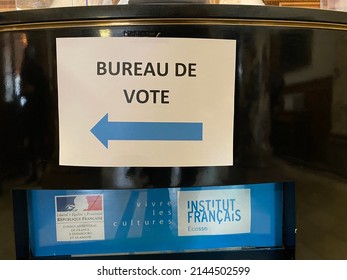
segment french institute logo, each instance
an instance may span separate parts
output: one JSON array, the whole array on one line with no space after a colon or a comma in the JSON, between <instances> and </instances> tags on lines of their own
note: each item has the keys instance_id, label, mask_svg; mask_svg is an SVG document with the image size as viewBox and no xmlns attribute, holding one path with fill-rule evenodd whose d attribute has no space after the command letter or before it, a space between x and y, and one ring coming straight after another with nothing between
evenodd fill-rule
<instances>
[{"instance_id":1,"label":"french institute logo","mask_svg":"<svg viewBox=\"0 0 347 280\"><path fill-rule=\"evenodd\" d=\"M250 233L251 225L251 208L250 189L229 188L213 189L195 191L185 190L178 191L178 236L184 236L207 235L235 234Z\"/></svg>"},{"instance_id":2,"label":"french institute logo","mask_svg":"<svg viewBox=\"0 0 347 280\"><path fill-rule=\"evenodd\" d=\"M100 193L99 195L75 195L57 196L55 197L56 215L56 227L57 241L74 241L97 240L104 240L104 220L103 197Z\"/></svg>"}]
</instances>

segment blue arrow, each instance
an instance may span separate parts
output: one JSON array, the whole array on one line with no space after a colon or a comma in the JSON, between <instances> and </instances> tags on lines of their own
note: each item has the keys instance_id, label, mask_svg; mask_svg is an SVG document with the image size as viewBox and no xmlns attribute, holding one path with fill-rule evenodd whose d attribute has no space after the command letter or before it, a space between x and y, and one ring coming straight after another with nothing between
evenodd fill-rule
<instances>
[{"instance_id":1,"label":"blue arrow","mask_svg":"<svg viewBox=\"0 0 347 280\"><path fill-rule=\"evenodd\" d=\"M108 114L107 114L90 130L100 142L108 149L108 141L113 140L143 140L166 141L202 141L203 137L203 123L171 122L109 122L108 118Z\"/></svg>"}]
</instances>

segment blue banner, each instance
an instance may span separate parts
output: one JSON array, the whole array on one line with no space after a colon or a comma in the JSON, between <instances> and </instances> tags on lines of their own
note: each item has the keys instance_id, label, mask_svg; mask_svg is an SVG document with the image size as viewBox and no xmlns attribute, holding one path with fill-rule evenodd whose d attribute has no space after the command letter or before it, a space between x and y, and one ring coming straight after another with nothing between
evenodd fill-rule
<instances>
[{"instance_id":1,"label":"blue banner","mask_svg":"<svg viewBox=\"0 0 347 280\"><path fill-rule=\"evenodd\" d=\"M179 188L142 189L116 190L29 190L29 203L30 245L34 256L84 255L95 254L114 254L166 252L183 252L207 250L232 249L254 247L275 247L282 246L283 187L281 183L244 185Z\"/></svg>"}]
</instances>

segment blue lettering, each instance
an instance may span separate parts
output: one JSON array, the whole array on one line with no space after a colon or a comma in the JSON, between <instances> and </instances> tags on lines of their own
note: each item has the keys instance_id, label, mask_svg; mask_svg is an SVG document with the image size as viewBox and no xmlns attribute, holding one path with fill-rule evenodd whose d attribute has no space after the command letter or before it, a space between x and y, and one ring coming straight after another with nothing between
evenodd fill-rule
<instances>
[{"instance_id":1,"label":"blue lettering","mask_svg":"<svg viewBox=\"0 0 347 280\"><path fill-rule=\"evenodd\" d=\"M206 200L208 212L210 209L211 200L209 198L208 200ZM212 205L214 201L212 199ZM213 204L212 207L213 208L214 208Z\"/></svg>"},{"instance_id":2,"label":"blue lettering","mask_svg":"<svg viewBox=\"0 0 347 280\"><path fill-rule=\"evenodd\" d=\"M217 220L220 225L223 220L223 218L221 216L223 212L220 210L218 210L217 213Z\"/></svg>"},{"instance_id":3,"label":"blue lettering","mask_svg":"<svg viewBox=\"0 0 347 280\"><path fill-rule=\"evenodd\" d=\"M238 208L235 212L236 217L235 221L240 221L241 219L241 214L239 209Z\"/></svg>"},{"instance_id":4,"label":"blue lettering","mask_svg":"<svg viewBox=\"0 0 347 280\"><path fill-rule=\"evenodd\" d=\"M230 199L231 203L231 208L233 212L234 210L234 205L235 199Z\"/></svg>"},{"instance_id":5,"label":"blue lettering","mask_svg":"<svg viewBox=\"0 0 347 280\"><path fill-rule=\"evenodd\" d=\"M205 211L204 201L202 200L199 201L199 207L200 205L199 211L202 211L200 212Z\"/></svg>"},{"instance_id":6,"label":"blue lettering","mask_svg":"<svg viewBox=\"0 0 347 280\"><path fill-rule=\"evenodd\" d=\"M202 215L201 222L208 222L208 220L206 212L204 212L206 211L202 212Z\"/></svg>"},{"instance_id":7,"label":"blue lettering","mask_svg":"<svg viewBox=\"0 0 347 280\"><path fill-rule=\"evenodd\" d=\"M201 222L200 219L200 212L199 211L195 211L194 214L194 222Z\"/></svg>"},{"instance_id":8,"label":"blue lettering","mask_svg":"<svg viewBox=\"0 0 347 280\"><path fill-rule=\"evenodd\" d=\"M229 211L226 211L225 213L224 222L231 222L232 221L230 215Z\"/></svg>"},{"instance_id":9,"label":"blue lettering","mask_svg":"<svg viewBox=\"0 0 347 280\"><path fill-rule=\"evenodd\" d=\"M217 205L217 210L220 210L221 209L220 205L221 199L216 199Z\"/></svg>"},{"instance_id":10,"label":"blue lettering","mask_svg":"<svg viewBox=\"0 0 347 280\"><path fill-rule=\"evenodd\" d=\"M191 205L192 211L198 211L198 201L191 201Z\"/></svg>"},{"instance_id":11,"label":"blue lettering","mask_svg":"<svg viewBox=\"0 0 347 280\"><path fill-rule=\"evenodd\" d=\"M188 213L188 223L190 223L192 218L192 213L194 212L190 211Z\"/></svg>"},{"instance_id":12,"label":"blue lettering","mask_svg":"<svg viewBox=\"0 0 347 280\"><path fill-rule=\"evenodd\" d=\"M188 223L201 223L214 222L220 224L224 222L228 222L241 221L241 213L240 209L236 209L236 200L231 198L227 199L209 199L203 200L187 201L187 205L188 209L187 217Z\"/></svg>"},{"instance_id":13,"label":"blue lettering","mask_svg":"<svg viewBox=\"0 0 347 280\"><path fill-rule=\"evenodd\" d=\"M224 199L222 201L222 206L223 210L228 211L229 207L229 201Z\"/></svg>"},{"instance_id":14,"label":"blue lettering","mask_svg":"<svg viewBox=\"0 0 347 280\"><path fill-rule=\"evenodd\" d=\"M216 211L209 211L209 219L210 223L211 221L215 222L216 218Z\"/></svg>"}]
</instances>

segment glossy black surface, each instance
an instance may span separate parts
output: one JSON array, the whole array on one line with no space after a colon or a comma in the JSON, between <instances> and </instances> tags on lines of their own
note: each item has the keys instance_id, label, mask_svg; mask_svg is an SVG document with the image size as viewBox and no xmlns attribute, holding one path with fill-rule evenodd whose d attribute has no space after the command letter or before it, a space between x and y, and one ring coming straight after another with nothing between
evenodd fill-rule
<instances>
[{"instance_id":1,"label":"glossy black surface","mask_svg":"<svg viewBox=\"0 0 347 280\"><path fill-rule=\"evenodd\" d=\"M12 178L25 178L24 183L34 182L45 188L91 188L170 187L179 186L233 184L282 181L289 177L281 168L283 158L297 164L318 168L346 176L347 131L346 100L346 65L347 31L265 26L200 25L180 26L173 25L149 25L139 26L62 28L0 32L0 51L1 59L0 80L0 126L1 132L0 147L1 181ZM112 36L125 36L158 34L162 37L217 38L237 39L237 74L235 100L235 126L234 167L147 168L107 168L63 167L58 165L58 131L56 59L55 38L60 37L99 37L105 27ZM177 17L191 9L186 6L175 7ZM95 10L95 18L102 18L102 10ZM139 7L127 7L132 15L137 11ZM85 9L72 9L83 14ZM152 7L146 7L146 12L150 14ZM115 13L119 12L118 7L112 7ZM200 7L205 13L207 8ZM158 6L152 12L157 12Z\"/></svg>"},{"instance_id":2,"label":"glossy black surface","mask_svg":"<svg viewBox=\"0 0 347 280\"><path fill-rule=\"evenodd\" d=\"M302 189L308 187L310 182L300 172L303 168L317 170L323 178L347 178L347 14L315 10L256 7L215 6L209 10L207 6L141 6L57 9L22 12L0 13L0 184L29 188L74 188L79 189L138 188L219 185L282 181L293 181ZM217 167L209 166L204 167L130 168L71 167L59 166L58 161L59 150L56 57L55 39L59 37L100 37L104 30L113 37L132 36L150 36L196 38L237 39L237 63L235 101L234 166ZM245 25L217 25L211 24L180 25L173 23L169 25L141 25L55 28L21 29L14 30L4 29L10 24L21 27L20 23L52 21L100 19L157 18L163 17L178 18L195 18L270 19L267 26ZM286 26L275 26L276 20L284 20L340 23L341 30L321 29L308 26L298 28L295 24Z\"/></svg>"},{"instance_id":3,"label":"glossy black surface","mask_svg":"<svg viewBox=\"0 0 347 280\"><path fill-rule=\"evenodd\" d=\"M17 12L12 12L0 13L0 24L4 25L11 24L48 22L58 22L75 20L106 19L129 19L152 18L217 18L221 19L225 18L242 19L260 19L298 21L334 23L347 24L347 19L345 13L333 11L313 9L289 8L270 6L223 5L179 4L154 4L140 5L132 4L134 5L104 6L82 7L56 8L35 10L28 10Z\"/></svg>"}]
</instances>

